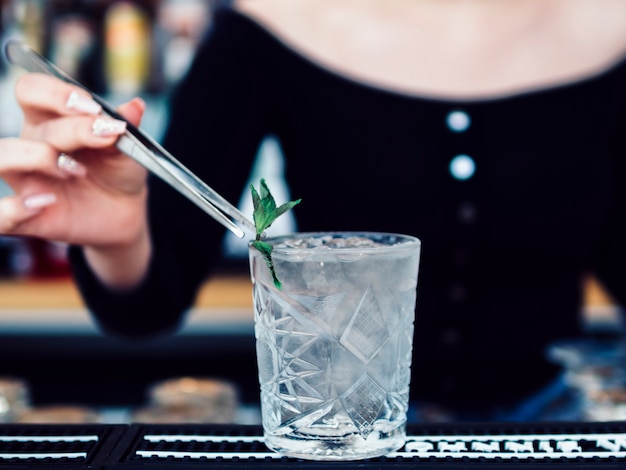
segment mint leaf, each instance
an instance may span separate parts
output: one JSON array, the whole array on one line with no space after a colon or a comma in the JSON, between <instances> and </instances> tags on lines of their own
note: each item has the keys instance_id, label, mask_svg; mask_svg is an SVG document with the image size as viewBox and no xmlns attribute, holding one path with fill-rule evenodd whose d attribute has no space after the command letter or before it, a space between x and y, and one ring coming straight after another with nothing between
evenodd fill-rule
<instances>
[{"instance_id":1,"label":"mint leaf","mask_svg":"<svg viewBox=\"0 0 626 470\"><path fill-rule=\"evenodd\" d=\"M270 244L261 240L254 240L251 245L256 248L262 254L271 273L274 284L279 290L282 286L282 284L278 278L275 270L271 256L273 246Z\"/></svg>"},{"instance_id":2,"label":"mint leaf","mask_svg":"<svg viewBox=\"0 0 626 470\"><path fill-rule=\"evenodd\" d=\"M275 220L281 215L301 202L301 199L285 203L277 207L274 199L263 177L260 181L260 189L259 193L251 183L250 187L253 203L253 219L256 231L256 236L251 245L261 252L271 273L275 286L280 289L282 285L277 276L271 256L273 247L268 243L262 241L261 238L266 229L270 227Z\"/></svg>"},{"instance_id":3,"label":"mint leaf","mask_svg":"<svg viewBox=\"0 0 626 470\"><path fill-rule=\"evenodd\" d=\"M277 218L291 208L300 203L301 199L283 204L277 208L275 201L264 179L260 180L260 195L251 183L250 187L253 201L253 217L257 235L256 239L258 240L265 230L270 227Z\"/></svg>"}]
</instances>

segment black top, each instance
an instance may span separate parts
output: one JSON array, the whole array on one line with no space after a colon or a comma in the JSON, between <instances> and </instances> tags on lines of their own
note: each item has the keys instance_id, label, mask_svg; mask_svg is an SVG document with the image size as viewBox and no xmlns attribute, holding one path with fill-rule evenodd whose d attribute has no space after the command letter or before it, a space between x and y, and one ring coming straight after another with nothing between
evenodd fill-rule
<instances>
[{"instance_id":1,"label":"black top","mask_svg":"<svg viewBox=\"0 0 626 470\"><path fill-rule=\"evenodd\" d=\"M413 396L448 403L475 405L508 402L531 392L552 377L555 369L545 361L545 345L558 338L578 336L581 305L581 276L594 271L621 303L626 300L626 184L626 59L600 74L569 83L495 99L447 100L397 93L348 79L317 65L292 50L251 19L231 10L220 10L189 72L174 96L164 146L230 201L238 201L262 137L272 134L279 139L286 158L286 177L292 196L304 201L294 209L299 231L362 230L407 233L422 239L412 383ZM156 251L147 281L134 292L117 296L103 290L87 269L77 249L71 252L77 279L90 309L105 332L133 337L176 329L217 257L224 232L219 224L161 182L152 180L150 190L150 215ZM470 119L468 128L452 129L447 118L457 110ZM461 154L461 168L456 178L450 162Z\"/></svg>"}]
</instances>

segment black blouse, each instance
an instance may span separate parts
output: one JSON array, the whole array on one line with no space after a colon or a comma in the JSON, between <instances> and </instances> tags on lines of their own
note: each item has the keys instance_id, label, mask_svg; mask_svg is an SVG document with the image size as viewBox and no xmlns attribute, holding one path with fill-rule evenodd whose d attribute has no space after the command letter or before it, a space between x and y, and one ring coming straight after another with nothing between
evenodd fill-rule
<instances>
[{"instance_id":1,"label":"black blouse","mask_svg":"<svg viewBox=\"0 0 626 470\"><path fill-rule=\"evenodd\" d=\"M475 406L509 402L535 390L555 375L555 368L545 360L545 346L557 339L580 335L581 277L593 271L620 302L626 301L626 58L601 74L552 87L492 99L450 100L403 94L357 82L330 71L299 55L250 18L231 10L219 10L189 72L174 94L164 146L231 202L239 200L260 142L267 134L278 137L286 160L286 177L292 196L303 200L293 211L300 231L375 230L413 234L423 240L415 328L412 395L444 404ZM218 256L223 232L220 225L161 182L150 181L150 216L156 250L147 280L135 291L123 295L107 292L90 273L78 249L71 251L76 278L94 317L107 333L133 337L172 331L179 325Z\"/></svg>"}]
</instances>

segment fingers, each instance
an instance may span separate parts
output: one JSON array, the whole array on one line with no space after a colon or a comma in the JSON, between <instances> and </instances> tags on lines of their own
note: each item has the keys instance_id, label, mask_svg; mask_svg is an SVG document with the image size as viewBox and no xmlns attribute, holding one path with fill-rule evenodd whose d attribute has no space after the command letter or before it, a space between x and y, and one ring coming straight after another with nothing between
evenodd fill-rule
<instances>
[{"instance_id":1,"label":"fingers","mask_svg":"<svg viewBox=\"0 0 626 470\"><path fill-rule=\"evenodd\" d=\"M16 196L18 195L8 196L0 199L0 233L5 234L18 234L17 231L20 225L38 214L47 207L54 205L57 201L56 195L52 193L34 193L24 197Z\"/></svg>"},{"instance_id":2,"label":"fingers","mask_svg":"<svg viewBox=\"0 0 626 470\"><path fill-rule=\"evenodd\" d=\"M0 174L9 180L12 174L29 173L39 172L57 178L65 178L70 175L83 176L87 173L86 167L66 154L60 152L45 143L14 138L0 139Z\"/></svg>"},{"instance_id":3,"label":"fingers","mask_svg":"<svg viewBox=\"0 0 626 470\"><path fill-rule=\"evenodd\" d=\"M31 127L22 133L23 138L31 140L45 142L59 152L70 153L83 148L101 149L113 145L117 139L126 129L126 122L110 118L106 116L90 116L79 115L75 116L62 117L41 122L39 125Z\"/></svg>"},{"instance_id":4,"label":"fingers","mask_svg":"<svg viewBox=\"0 0 626 470\"><path fill-rule=\"evenodd\" d=\"M50 211L50 215L58 213L61 207L56 194L50 189L84 187L79 185L57 185L51 180L38 177L42 175L63 179L86 176L87 166L94 162L112 162L110 158L102 160L93 156L114 156L117 151L113 146L117 138L126 130L126 121L113 119L102 114L102 109L84 90L55 78L40 74L25 74L19 78L15 86L15 94L25 116L21 137L0 139L0 176L14 189L15 194L0 199L0 233L21 235L30 230L38 222L37 214ZM134 99L118 108L118 112L131 123L138 125L145 110L145 103L140 99ZM119 186L115 173L121 167L113 165L101 166L97 170L106 170L98 182L115 187ZM103 149L95 153L86 151ZM59 198L67 197L57 192ZM45 220L47 231L50 224ZM33 185L33 180L41 184Z\"/></svg>"},{"instance_id":5,"label":"fingers","mask_svg":"<svg viewBox=\"0 0 626 470\"><path fill-rule=\"evenodd\" d=\"M50 76L30 72L19 77L15 84L15 95L18 102L25 112L35 111L39 114L52 113L63 115L78 114L91 114L95 115L101 113L101 107L91 98L87 92L75 86Z\"/></svg>"},{"instance_id":6,"label":"fingers","mask_svg":"<svg viewBox=\"0 0 626 470\"><path fill-rule=\"evenodd\" d=\"M26 114L48 119L50 114L55 114L61 116L66 116L79 114L96 115L100 114L102 110L100 105L84 90L55 78L41 74L31 73L20 76L15 85L15 96ZM145 103L140 98L136 98L118 108L118 112L135 125L139 123L145 109Z\"/></svg>"},{"instance_id":7,"label":"fingers","mask_svg":"<svg viewBox=\"0 0 626 470\"><path fill-rule=\"evenodd\" d=\"M102 109L84 90L49 76L38 74L27 74L18 79L15 89L17 98L24 111L26 117L22 132L22 138L45 141L60 151L71 152L83 147L94 148L104 148L113 144L126 128L126 122L101 115ZM118 112L131 123L138 125L145 110L145 103L140 98L136 98L118 108Z\"/></svg>"},{"instance_id":8,"label":"fingers","mask_svg":"<svg viewBox=\"0 0 626 470\"><path fill-rule=\"evenodd\" d=\"M87 175L87 167L65 153L60 153L57 158L56 163L57 168L61 171L69 175L79 176L81 177Z\"/></svg>"}]
</instances>

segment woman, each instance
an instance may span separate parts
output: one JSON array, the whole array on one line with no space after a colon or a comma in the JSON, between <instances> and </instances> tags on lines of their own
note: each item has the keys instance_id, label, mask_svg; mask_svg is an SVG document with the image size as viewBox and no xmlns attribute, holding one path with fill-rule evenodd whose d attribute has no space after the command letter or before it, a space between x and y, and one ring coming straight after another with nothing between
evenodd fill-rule
<instances>
[{"instance_id":1,"label":"woman","mask_svg":"<svg viewBox=\"0 0 626 470\"><path fill-rule=\"evenodd\" d=\"M623 220L626 135L626 6L621 0L448 0L394 1L244 0L216 13L213 25L173 100L164 146L230 201L238 198L262 137L272 134L279 139L286 157L286 177L292 193L304 201L295 211L299 230L379 230L415 234L423 243L413 362L412 398L445 406L461 413L480 412L477 417L534 418L514 412L552 383L558 371L544 360L545 347L556 339L578 335L582 276L593 271L619 301L625 300L626 226ZM75 88L43 76L29 75L20 80L15 91L26 117L21 138L2 141L0 172L17 194L0 201L0 232L69 241L76 279L95 317L106 332L133 337L175 330L219 253L220 225L116 151L113 144L125 125L97 117L97 107ZM131 122L138 124L145 106L136 98L118 110Z\"/></svg>"}]
</instances>

